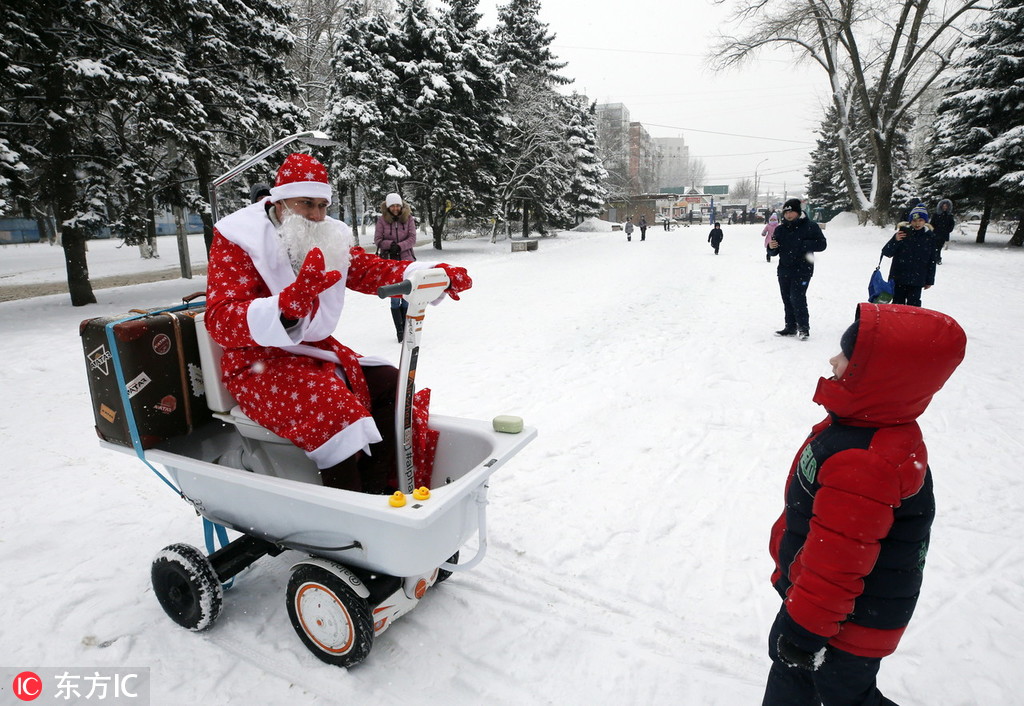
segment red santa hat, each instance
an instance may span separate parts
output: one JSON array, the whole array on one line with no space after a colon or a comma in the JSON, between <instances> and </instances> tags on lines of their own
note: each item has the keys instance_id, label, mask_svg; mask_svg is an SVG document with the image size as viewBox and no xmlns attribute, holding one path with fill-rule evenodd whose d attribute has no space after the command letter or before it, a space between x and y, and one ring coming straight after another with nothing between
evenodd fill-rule
<instances>
[{"instance_id":1,"label":"red santa hat","mask_svg":"<svg viewBox=\"0 0 1024 706\"><path fill-rule=\"evenodd\" d=\"M292 153L287 157L278 170L274 187L270 189L270 201L275 202L285 199L303 197L308 198L324 198L331 204L331 189L326 168L321 162L311 155L298 153Z\"/></svg>"}]
</instances>

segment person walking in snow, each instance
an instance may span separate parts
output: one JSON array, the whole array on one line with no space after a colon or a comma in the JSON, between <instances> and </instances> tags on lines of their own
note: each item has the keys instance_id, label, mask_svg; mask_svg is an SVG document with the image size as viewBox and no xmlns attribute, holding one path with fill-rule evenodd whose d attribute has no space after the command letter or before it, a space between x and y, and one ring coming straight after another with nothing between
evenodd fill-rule
<instances>
[{"instance_id":1,"label":"person walking in snow","mask_svg":"<svg viewBox=\"0 0 1024 706\"><path fill-rule=\"evenodd\" d=\"M761 234L764 239L764 244L766 251L766 261L770 263L771 259L771 253L769 244L773 237L774 232L779 223L778 216L773 212L769 218L767 223Z\"/></svg>"},{"instance_id":2,"label":"person walking in snow","mask_svg":"<svg viewBox=\"0 0 1024 706\"><path fill-rule=\"evenodd\" d=\"M377 220L375 228L374 241L377 248L377 255L387 259L401 261L415 261L414 247L417 239L416 221L412 215L410 206L406 204L398 193L389 193L380 205L381 215ZM390 308L399 344L403 339L405 321L408 303L403 297L391 297Z\"/></svg>"},{"instance_id":3,"label":"person walking in snow","mask_svg":"<svg viewBox=\"0 0 1024 706\"><path fill-rule=\"evenodd\" d=\"M923 203L910 210L910 223L902 222L897 226L897 231L882 249L882 256L893 258L888 277L894 282L893 303L921 306L922 289L929 289L935 282L937 250L935 245L936 239L932 226L928 222L929 214Z\"/></svg>"},{"instance_id":4,"label":"person walking in snow","mask_svg":"<svg viewBox=\"0 0 1024 706\"><path fill-rule=\"evenodd\" d=\"M214 237L209 258L206 321L210 337L224 348L222 363L223 381L245 414L265 428L302 448L319 469L324 485L368 492L384 492L394 479L396 460L394 409L398 370L362 357L332 337L342 313L346 289L374 295L380 286L400 282L411 269L431 266L383 259L354 246L349 226L325 215L332 196L326 168L312 156L295 153L283 160L270 195L219 220L214 227ZM447 292L453 298L473 284L464 268L439 263L451 279ZM430 443L429 430L421 422L414 433L419 441Z\"/></svg>"},{"instance_id":5,"label":"person walking in snow","mask_svg":"<svg viewBox=\"0 0 1024 706\"><path fill-rule=\"evenodd\" d=\"M931 221L936 237L936 264L942 264L942 251L951 238L951 234L955 225L955 220L953 216L953 206L950 199L943 199L938 202L936 213Z\"/></svg>"},{"instance_id":6,"label":"person walking in snow","mask_svg":"<svg viewBox=\"0 0 1024 706\"><path fill-rule=\"evenodd\" d=\"M627 237L627 241L631 242L631 236L634 230L634 226L632 222L631 217L627 217L624 229Z\"/></svg>"},{"instance_id":7,"label":"person walking in snow","mask_svg":"<svg viewBox=\"0 0 1024 706\"><path fill-rule=\"evenodd\" d=\"M768 245L770 257L778 257L777 273L785 316L785 327L775 332L777 336L797 336L801 340L809 339L809 316L806 294L814 270L813 253L826 250L827 242L819 226L802 214L801 200L793 198L786 201L783 208L783 219L776 228Z\"/></svg>"},{"instance_id":8,"label":"person walking in snow","mask_svg":"<svg viewBox=\"0 0 1024 706\"><path fill-rule=\"evenodd\" d=\"M648 226L645 215L641 215L638 224L641 236L641 241L645 241L646 231Z\"/></svg>"},{"instance_id":9,"label":"person walking in snow","mask_svg":"<svg viewBox=\"0 0 1024 706\"><path fill-rule=\"evenodd\" d=\"M761 706L811 706L896 705L880 693L876 680L882 659L895 651L913 613L920 590L935 508L929 458L917 419L964 358L967 338L958 323L943 313L903 306L861 303L854 322L840 338L841 352L830 360L835 376L819 380L813 400L828 412L796 453L786 481L784 510L772 527L769 548L775 566L770 580L783 601L769 633L768 652L772 662Z\"/></svg>"},{"instance_id":10,"label":"person walking in snow","mask_svg":"<svg viewBox=\"0 0 1024 706\"><path fill-rule=\"evenodd\" d=\"M724 238L724 234L722 230L720 222L716 222L713 229L709 232L708 241L712 246L714 250L714 254L718 256L721 242Z\"/></svg>"}]
</instances>

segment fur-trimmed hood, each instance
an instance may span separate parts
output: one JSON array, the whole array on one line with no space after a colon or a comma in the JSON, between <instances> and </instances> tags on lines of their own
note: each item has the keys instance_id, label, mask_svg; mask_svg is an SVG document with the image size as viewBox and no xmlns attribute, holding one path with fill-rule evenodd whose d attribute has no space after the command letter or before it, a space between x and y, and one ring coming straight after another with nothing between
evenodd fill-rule
<instances>
[{"instance_id":1,"label":"fur-trimmed hood","mask_svg":"<svg viewBox=\"0 0 1024 706\"><path fill-rule=\"evenodd\" d=\"M949 199L941 199L938 203L936 209L937 214L942 214L942 204L948 204L949 208L946 213L951 215L954 213L953 202Z\"/></svg>"},{"instance_id":2,"label":"fur-trimmed hood","mask_svg":"<svg viewBox=\"0 0 1024 706\"><path fill-rule=\"evenodd\" d=\"M401 211L397 218L393 215L387 207L386 202L382 201L379 206L384 221L389 225L395 222L396 220L403 225L407 223L411 215L411 209L409 204L403 202Z\"/></svg>"},{"instance_id":3,"label":"fur-trimmed hood","mask_svg":"<svg viewBox=\"0 0 1024 706\"><path fill-rule=\"evenodd\" d=\"M914 229L908 221L902 221L897 224L896 231L903 229L909 232L916 230L924 230L933 231L934 229L930 222L925 222L922 229Z\"/></svg>"}]
</instances>

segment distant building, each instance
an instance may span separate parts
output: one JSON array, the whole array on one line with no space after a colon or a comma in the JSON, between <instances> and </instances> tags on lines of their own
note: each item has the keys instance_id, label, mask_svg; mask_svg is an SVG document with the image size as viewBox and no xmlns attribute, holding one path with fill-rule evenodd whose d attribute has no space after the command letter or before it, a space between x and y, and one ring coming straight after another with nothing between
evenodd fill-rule
<instances>
[{"instance_id":1,"label":"distant building","mask_svg":"<svg viewBox=\"0 0 1024 706\"><path fill-rule=\"evenodd\" d=\"M621 102L596 105L596 118L600 156L609 175L607 183L611 200L657 191L662 160L662 151L641 123L631 121L628 108Z\"/></svg>"},{"instance_id":2,"label":"distant building","mask_svg":"<svg viewBox=\"0 0 1024 706\"><path fill-rule=\"evenodd\" d=\"M657 188L660 190L676 187L680 185L692 186L689 182L690 171L689 166L689 148L682 137L675 138L653 138L655 145L660 148L661 158Z\"/></svg>"}]
</instances>

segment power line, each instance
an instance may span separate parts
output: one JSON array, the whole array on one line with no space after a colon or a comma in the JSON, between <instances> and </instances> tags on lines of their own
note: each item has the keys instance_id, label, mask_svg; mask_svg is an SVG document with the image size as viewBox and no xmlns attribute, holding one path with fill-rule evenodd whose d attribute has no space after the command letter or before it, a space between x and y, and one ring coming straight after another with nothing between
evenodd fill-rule
<instances>
[{"instance_id":1,"label":"power line","mask_svg":"<svg viewBox=\"0 0 1024 706\"><path fill-rule=\"evenodd\" d=\"M703 130L679 126L675 126L641 122L642 125L653 127L658 127L670 129L688 131L700 133L743 138L785 142L806 145L813 145L816 143L800 140L795 140L761 136L747 135L732 133Z\"/></svg>"}]
</instances>

